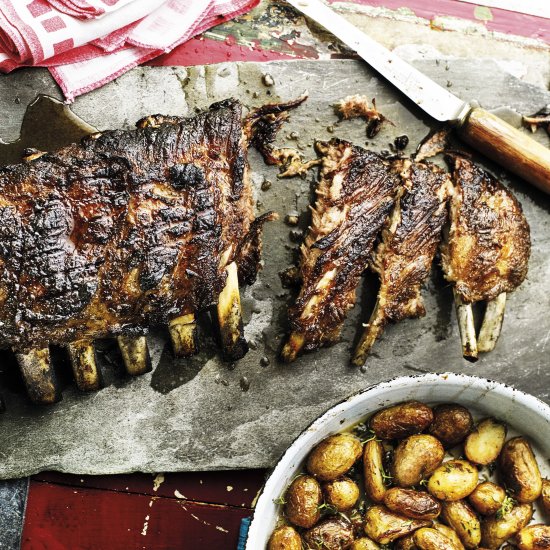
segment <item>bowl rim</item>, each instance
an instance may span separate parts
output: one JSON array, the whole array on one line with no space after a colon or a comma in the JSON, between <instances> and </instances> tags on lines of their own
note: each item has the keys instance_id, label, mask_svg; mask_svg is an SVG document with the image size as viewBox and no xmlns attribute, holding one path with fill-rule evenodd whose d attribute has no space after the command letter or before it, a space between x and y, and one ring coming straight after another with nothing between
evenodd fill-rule
<instances>
[{"instance_id":1,"label":"bowl rim","mask_svg":"<svg viewBox=\"0 0 550 550\"><path fill-rule=\"evenodd\" d=\"M538 398L511 385L494 380L473 375L451 372L431 372L415 375L403 375L372 384L347 396L333 405L307 425L294 439L281 455L274 466L269 470L266 479L257 496L253 511L251 516L245 544L245 550L252 550L249 545L250 537L254 535L255 527L261 522L257 512L267 495L269 486L279 477L277 473L289 464L297 452L300 440L309 432L322 425L326 419L335 413L345 404L351 403L363 397L363 395L377 390L390 389L395 386L411 381L417 382L424 380L431 383L435 382L444 383L452 382L465 386L484 384L491 386L491 391L496 391L505 397L511 398L530 409L534 409L539 414L544 417L550 422L550 405Z\"/></svg>"}]
</instances>

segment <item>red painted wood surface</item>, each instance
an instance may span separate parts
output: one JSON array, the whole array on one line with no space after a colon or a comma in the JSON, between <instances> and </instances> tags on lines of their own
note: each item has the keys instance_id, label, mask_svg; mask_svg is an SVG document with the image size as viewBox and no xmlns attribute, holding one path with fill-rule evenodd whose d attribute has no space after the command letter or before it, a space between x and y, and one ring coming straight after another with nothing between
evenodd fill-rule
<instances>
[{"instance_id":1,"label":"red painted wood surface","mask_svg":"<svg viewBox=\"0 0 550 550\"><path fill-rule=\"evenodd\" d=\"M21 546L22 550L51 550L186 549L230 550L236 548L241 519L251 514L252 503L263 482L265 473L262 469L249 471L167 474L162 477L142 474L115 476L79 476L48 473L37 475L31 480Z\"/></svg>"}]
</instances>

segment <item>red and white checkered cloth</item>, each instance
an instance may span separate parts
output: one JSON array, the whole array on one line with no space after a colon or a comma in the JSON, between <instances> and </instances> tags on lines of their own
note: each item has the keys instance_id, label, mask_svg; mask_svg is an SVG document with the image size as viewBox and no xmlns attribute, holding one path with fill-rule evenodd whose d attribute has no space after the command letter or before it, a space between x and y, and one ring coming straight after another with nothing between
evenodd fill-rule
<instances>
[{"instance_id":1,"label":"red and white checkered cloth","mask_svg":"<svg viewBox=\"0 0 550 550\"><path fill-rule=\"evenodd\" d=\"M0 72L9 72L21 66L47 66L60 86L67 100L72 101L76 96L101 86L141 63L167 52L196 35L215 25L245 12L257 4L260 0L0 0Z\"/></svg>"}]
</instances>

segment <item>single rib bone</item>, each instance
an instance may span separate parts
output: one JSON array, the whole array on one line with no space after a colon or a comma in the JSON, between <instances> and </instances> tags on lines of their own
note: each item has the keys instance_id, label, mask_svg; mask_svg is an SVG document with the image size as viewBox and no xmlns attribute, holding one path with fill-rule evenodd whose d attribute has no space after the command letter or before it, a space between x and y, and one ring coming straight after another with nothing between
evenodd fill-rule
<instances>
[{"instance_id":1,"label":"single rib bone","mask_svg":"<svg viewBox=\"0 0 550 550\"><path fill-rule=\"evenodd\" d=\"M223 354L227 360L236 360L242 358L248 350L248 346L243 336L243 327L239 289L238 282L238 273L236 263L232 262L226 268L227 277L224 289L220 292L217 308L218 318Z\"/></svg>"},{"instance_id":2,"label":"single rib bone","mask_svg":"<svg viewBox=\"0 0 550 550\"><path fill-rule=\"evenodd\" d=\"M463 357L469 361L474 362L478 360L478 351L476 335L474 321L472 304L464 303L456 291L454 291L454 298L462 345Z\"/></svg>"},{"instance_id":3,"label":"single rib bone","mask_svg":"<svg viewBox=\"0 0 550 550\"><path fill-rule=\"evenodd\" d=\"M504 317L506 301L506 293L501 293L494 299L488 302L478 339L478 352L488 352L493 350L496 344L500 334Z\"/></svg>"},{"instance_id":4,"label":"single rib bone","mask_svg":"<svg viewBox=\"0 0 550 550\"><path fill-rule=\"evenodd\" d=\"M172 343L173 352L176 357L190 357L198 352L197 338L196 337L197 329L195 320L195 316L192 312L191 314L184 315L170 321L169 326L169 330Z\"/></svg>"},{"instance_id":5,"label":"single rib bone","mask_svg":"<svg viewBox=\"0 0 550 550\"><path fill-rule=\"evenodd\" d=\"M79 390L84 391L97 391L101 386L100 374L97 367L94 347L92 342L88 340L79 340L68 345L68 351L75 381Z\"/></svg>"},{"instance_id":6,"label":"single rib bone","mask_svg":"<svg viewBox=\"0 0 550 550\"><path fill-rule=\"evenodd\" d=\"M49 348L33 349L26 353L17 353L16 355L20 370L26 386L29 397L33 402L41 404L49 404L57 402L61 399L61 395L57 387L55 376L51 363Z\"/></svg>"},{"instance_id":7,"label":"single rib bone","mask_svg":"<svg viewBox=\"0 0 550 550\"><path fill-rule=\"evenodd\" d=\"M352 360L352 364L356 366L360 366L364 365L371 348L382 333L387 323L387 318L383 315L379 315L380 307L379 298L378 298L368 324L364 325L365 329L353 355Z\"/></svg>"},{"instance_id":8,"label":"single rib bone","mask_svg":"<svg viewBox=\"0 0 550 550\"><path fill-rule=\"evenodd\" d=\"M141 375L151 370L151 364L146 337L144 336L119 336L117 339L127 373L133 376Z\"/></svg>"}]
</instances>

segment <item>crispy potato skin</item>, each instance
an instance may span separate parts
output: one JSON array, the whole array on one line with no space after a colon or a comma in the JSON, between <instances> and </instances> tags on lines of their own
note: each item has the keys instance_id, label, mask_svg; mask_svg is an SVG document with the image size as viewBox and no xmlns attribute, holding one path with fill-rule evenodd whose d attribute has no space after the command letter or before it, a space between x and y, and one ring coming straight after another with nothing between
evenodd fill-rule
<instances>
[{"instance_id":1,"label":"crispy potato skin","mask_svg":"<svg viewBox=\"0 0 550 550\"><path fill-rule=\"evenodd\" d=\"M475 488L478 482L478 470L470 463L464 460L455 459L447 461L437 468L428 481L428 490L432 495L441 500L448 501L454 501L466 498Z\"/></svg>"},{"instance_id":2,"label":"crispy potato skin","mask_svg":"<svg viewBox=\"0 0 550 550\"><path fill-rule=\"evenodd\" d=\"M344 550L349 549L354 540L353 528L351 523L340 518L330 518L320 522L319 524L307 531L303 536L304 539L311 549L321 548L325 550Z\"/></svg>"},{"instance_id":3,"label":"crispy potato skin","mask_svg":"<svg viewBox=\"0 0 550 550\"><path fill-rule=\"evenodd\" d=\"M472 508L463 500L458 501L444 502L442 505L442 518L456 533L465 547L470 550L478 547L481 540L481 528L479 519Z\"/></svg>"},{"instance_id":4,"label":"crispy potato skin","mask_svg":"<svg viewBox=\"0 0 550 550\"><path fill-rule=\"evenodd\" d=\"M270 537L268 545L268 550L302 550L302 541L300 536L294 528L290 526L284 526L275 530Z\"/></svg>"},{"instance_id":5,"label":"crispy potato skin","mask_svg":"<svg viewBox=\"0 0 550 550\"><path fill-rule=\"evenodd\" d=\"M418 484L423 478L432 474L441 464L443 460L445 452L443 446L435 437L425 434L420 435L412 435L400 442L395 451L392 467L392 476L395 484L401 487L411 487Z\"/></svg>"},{"instance_id":6,"label":"crispy potato skin","mask_svg":"<svg viewBox=\"0 0 550 550\"><path fill-rule=\"evenodd\" d=\"M322 500L321 488L316 479L310 476L304 475L295 479L289 487L285 495L285 514L288 520L294 525L306 528L311 528L319 521L320 515L319 507Z\"/></svg>"},{"instance_id":7,"label":"crispy potato skin","mask_svg":"<svg viewBox=\"0 0 550 550\"><path fill-rule=\"evenodd\" d=\"M415 532L413 538L415 546L421 550L457 550L452 541L434 528L421 528Z\"/></svg>"},{"instance_id":8,"label":"crispy potato skin","mask_svg":"<svg viewBox=\"0 0 550 550\"><path fill-rule=\"evenodd\" d=\"M527 503L532 502L539 498L542 492L542 480L539 468L529 442L524 437L518 436L507 441L502 450L500 457L500 466L502 479L507 487L514 493L514 497L521 503Z\"/></svg>"},{"instance_id":9,"label":"crispy potato skin","mask_svg":"<svg viewBox=\"0 0 550 550\"><path fill-rule=\"evenodd\" d=\"M364 484L366 495L374 502L379 503L383 501L387 488L384 482L383 448L381 442L373 439L365 443L363 451L363 462Z\"/></svg>"},{"instance_id":10,"label":"crispy potato skin","mask_svg":"<svg viewBox=\"0 0 550 550\"><path fill-rule=\"evenodd\" d=\"M355 435L348 433L341 433L328 437L319 443L311 452L308 458L306 467L309 473L318 479L325 481L332 481L342 476L349 471L362 454L362 445L359 439Z\"/></svg>"},{"instance_id":11,"label":"crispy potato skin","mask_svg":"<svg viewBox=\"0 0 550 550\"><path fill-rule=\"evenodd\" d=\"M550 550L550 526L539 524L530 525L520 530L516 537L516 543L520 550Z\"/></svg>"},{"instance_id":12,"label":"crispy potato skin","mask_svg":"<svg viewBox=\"0 0 550 550\"><path fill-rule=\"evenodd\" d=\"M542 488L540 500L543 508L546 514L550 517L550 480L546 479L542 479Z\"/></svg>"},{"instance_id":13,"label":"crispy potato skin","mask_svg":"<svg viewBox=\"0 0 550 550\"><path fill-rule=\"evenodd\" d=\"M433 420L433 413L431 408L424 404L416 401L412 401L393 406L375 413L372 417L369 424L374 433L381 439L402 439L410 435L421 433L430 425Z\"/></svg>"},{"instance_id":14,"label":"crispy potato skin","mask_svg":"<svg viewBox=\"0 0 550 550\"><path fill-rule=\"evenodd\" d=\"M325 483L322 488L326 503L332 505L340 512L344 512L351 509L356 503L360 495L360 490L356 483L352 479L347 478L340 479Z\"/></svg>"},{"instance_id":15,"label":"crispy potato skin","mask_svg":"<svg viewBox=\"0 0 550 550\"><path fill-rule=\"evenodd\" d=\"M388 490L384 497L384 503L389 510L404 516L415 519L431 520L439 516L441 512L441 506L438 501L429 494L425 492L395 487Z\"/></svg>"},{"instance_id":16,"label":"crispy potato skin","mask_svg":"<svg viewBox=\"0 0 550 550\"><path fill-rule=\"evenodd\" d=\"M470 433L474 425L473 419L468 409L460 405L451 403L438 405L433 409L434 419L428 430L429 433L441 441L445 448L450 448L462 442Z\"/></svg>"},{"instance_id":17,"label":"crispy potato skin","mask_svg":"<svg viewBox=\"0 0 550 550\"><path fill-rule=\"evenodd\" d=\"M379 550L380 546L368 537L362 537L356 540L351 544L350 550Z\"/></svg>"},{"instance_id":18,"label":"crispy potato skin","mask_svg":"<svg viewBox=\"0 0 550 550\"><path fill-rule=\"evenodd\" d=\"M503 488L489 481L479 484L469 496L468 499L473 508L480 514L489 516L494 514L498 511L506 497L506 493Z\"/></svg>"},{"instance_id":19,"label":"crispy potato skin","mask_svg":"<svg viewBox=\"0 0 550 550\"><path fill-rule=\"evenodd\" d=\"M464 453L468 460L476 464L487 465L495 461L498 457L503 447L506 436L506 427L492 418L488 418L481 421L470 435L466 439L464 447Z\"/></svg>"},{"instance_id":20,"label":"crispy potato skin","mask_svg":"<svg viewBox=\"0 0 550 550\"><path fill-rule=\"evenodd\" d=\"M403 517L392 512L384 506L376 505L368 509L365 515L365 523L364 528L366 535L379 544L387 544L420 528L429 526L432 522L424 520L415 520Z\"/></svg>"},{"instance_id":21,"label":"crispy potato skin","mask_svg":"<svg viewBox=\"0 0 550 550\"><path fill-rule=\"evenodd\" d=\"M414 533L405 536L398 539L394 542L394 548L397 550L417 550L414 540Z\"/></svg>"},{"instance_id":22,"label":"crispy potato skin","mask_svg":"<svg viewBox=\"0 0 550 550\"><path fill-rule=\"evenodd\" d=\"M434 522L432 527L444 535L452 541L457 550L465 550L462 542L455 531L446 525L440 523Z\"/></svg>"},{"instance_id":23,"label":"crispy potato skin","mask_svg":"<svg viewBox=\"0 0 550 550\"><path fill-rule=\"evenodd\" d=\"M498 549L504 542L517 533L527 525L531 519L533 514L533 509L531 504L519 504L501 519L499 519L495 516L484 518L481 523L481 546L490 550Z\"/></svg>"}]
</instances>

